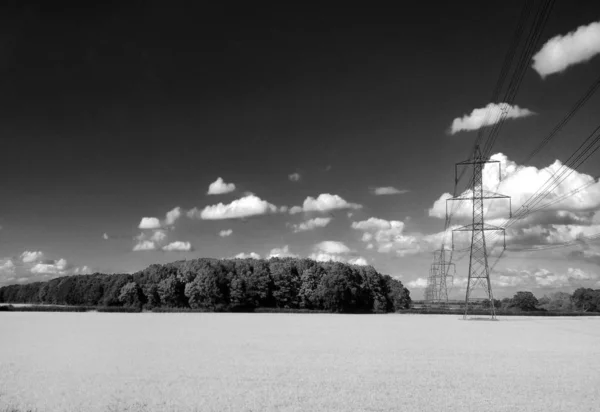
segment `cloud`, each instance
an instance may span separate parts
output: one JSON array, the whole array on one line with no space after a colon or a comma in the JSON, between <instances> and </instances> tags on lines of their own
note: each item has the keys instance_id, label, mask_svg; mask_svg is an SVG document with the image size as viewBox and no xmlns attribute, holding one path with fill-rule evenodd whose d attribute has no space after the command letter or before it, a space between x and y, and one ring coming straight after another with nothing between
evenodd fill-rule
<instances>
[{"instance_id":1,"label":"cloud","mask_svg":"<svg viewBox=\"0 0 600 412\"><path fill-rule=\"evenodd\" d=\"M295 182L299 181L301 179L301 175L298 173L293 173L289 175L288 176L289 180Z\"/></svg>"},{"instance_id":2,"label":"cloud","mask_svg":"<svg viewBox=\"0 0 600 412\"><path fill-rule=\"evenodd\" d=\"M371 192L375 195L392 195L408 193L410 191L403 189L401 190L394 187L388 186L390 187L377 187L372 189Z\"/></svg>"},{"instance_id":3,"label":"cloud","mask_svg":"<svg viewBox=\"0 0 600 412\"><path fill-rule=\"evenodd\" d=\"M221 177L218 177L216 181L210 184L207 194L210 195L215 195L229 193L235 190L236 186L232 183L225 183Z\"/></svg>"},{"instance_id":4,"label":"cloud","mask_svg":"<svg viewBox=\"0 0 600 412\"><path fill-rule=\"evenodd\" d=\"M154 242L159 243L163 242L167 237L167 235L165 231L163 230L157 230L151 235L150 240Z\"/></svg>"},{"instance_id":5,"label":"cloud","mask_svg":"<svg viewBox=\"0 0 600 412\"><path fill-rule=\"evenodd\" d=\"M165 226L169 226L173 225L182 214L181 208L180 207L176 207L170 211L166 213Z\"/></svg>"},{"instance_id":6,"label":"cloud","mask_svg":"<svg viewBox=\"0 0 600 412\"><path fill-rule=\"evenodd\" d=\"M230 236L233 232L233 230L232 229L228 229L226 230L222 230L219 232L219 236L222 237L226 237Z\"/></svg>"},{"instance_id":7,"label":"cloud","mask_svg":"<svg viewBox=\"0 0 600 412\"><path fill-rule=\"evenodd\" d=\"M156 246L155 242L147 240L141 240L134 246L133 251L143 251L156 250Z\"/></svg>"},{"instance_id":8,"label":"cloud","mask_svg":"<svg viewBox=\"0 0 600 412\"><path fill-rule=\"evenodd\" d=\"M14 276L15 272L15 266L11 259L0 259L0 274L12 276Z\"/></svg>"},{"instance_id":9,"label":"cloud","mask_svg":"<svg viewBox=\"0 0 600 412\"><path fill-rule=\"evenodd\" d=\"M161 227L161 225L159 219L155 217L143 217L138 227L140 229L157 229Z\"/></svg>"},{"instance_id":10,"label":"cloud","mask_svg":"<svg viewBox=\"0 0 600 412\"><path fill-rule=\"evenodd\" d=\"M190 242L176 241L174 241L162 247L163 252L164 251L191 251L192 249Z\"/></svg>"},{"instance_id":11,"label":"cloud","mask_svg":"<svg viewBox=\"0 0 600 412\"><path fill-rule=\"evenodd\" d=\"M353 229L363 231L362 241L369 244L376 244L378 253L388 253L394 251L398 256L403 256L420 252L422 248L419 242L420 240L418 236L404 234L404 223L400 221L383 219L372 217L369 219L357 222L353 222L351 226Z\"/></svg>"},{"instance_id":12,"label":"cloud","mask_svg":"<svg viewBox=\"0 0 600 412\"><path fill-rule=\"evenodd\" d=\"M64 258L43 263L38 263L30 269L30 272L34 274L60 275L66 275L67 273L66 268L67 270L67 262Z\"/></svg>"},{"instance_id":13,"label":"cloud","mask_svg":"<svg viewBox=\"0 0 600 412\"><path fill-rule=\"evenodd\" d=\"M365 258L361 257L356 257L358 258L352 258L348 260L349 265L350 264L362 266L367 266L368 264L367 260Z\"/></svg>"},{"instance_id":14,"label":"cloud","mask_svg":"<svg viewBox=\"0 0 600 412\"><path fill-rule=\"evenodd\" d=\"M530 245L560 243L574 240L582 236L588 236L600 232L600 182L593 177L564 166L558 160L546 167L539 169L535 167L518 165L501 153L491 156L491 160L500 161L502 181L498 181L498 164L486 164L483 169L483 189L487 192L497 192L511 197L513 212L517 211L535 195L540 193L540 188L551 189L546 197L529 209L531 213L527 216L513 222L507 233L507 241ZM505 200L485 201L486 219L488 224L502 226L509 215L509 202ZM450 201L447 209L453 212L453 220L468 222L472 215L472 208L469 202ZM446 211L446 200L452 196L445 192L433 205L429 210L429 216L444 219ZM566 178L556 186L545 183L558 173L563 173ZM468 190L459 195L463 197L470 197L472 191ZM536 211L535 208L546 205L543 209Z\"/></svg>"},{"instance_id":15,"label":"cloud","mask_svg":"<svg viewBox=\"0 0 600 412\"><path fill-rule=\"evenodd\" d=\"M41 251L24 251L20 256L23 263L31 263L42 259L44 255Z\"/></svg>"},{"instance_id":16,"label":"cloud","mask_svg":"<svg viewBox=\"0 0 600 412\"><path fill-rule=\"evenodd\" d=\"M406 284L409 288L422 289L427 287L427 279L423 278L417 278L416 280L410 281Z\"/></svg>"},{"instance_id":17,"label":"cloud","mask_svg":"<svg viewBox=\"0 0 600 412\"><path fill-rule=\"evenodd\" d=\"M104 240L108 240L109 239L109 235L106 233L104 233L102 237Z\"/></svg>"},{"instance_id":18,"label":"cloud","mask_svg":"<svg viewBox=\"0 0 600 412\"><path fill-rule=\"evenodd\" d=\"M301 223L292 225L293 231L294 233L313 230L319 227L324 227L328 225L333 218L327 217L318 217L316 218L310 219Z\"/></svg>"},{"instance_id":19,"label":"cloud","mask_svg":"<svg viewBox=\"0 0 600 412\"><path fill-rule=\"evenodd\" d=\"M80 267L76 267L72 270L72 274L91 274L92 272L92 270L87 266L84 266Z\"/></svg>"},{"instance_id":20,"label":"cloud","mask_svg":"<svg viewBox=\"0 0 600 412\"><path fill-rule=\"evenodd\" d=\"M289 247L290 246L286 245L280 248L273 248L269 253L267 257L267 259L278 257L278 258L293 257L298 257L298 255L290 252Z\"/></svg>"},{"instance_id":21,"label":"cloud","mask_svg":"<svg viewBox=\"0 0 600 412\"><path fill-rule=\"evenodd\" d=\"M326 193L319 195L316 199L310 196L305 199L302 207L298 206L295 206L290 209L290 213L294 214L302 212L325 212L340 209L358 209L362 208L362 205L348 202L339 196Z\"/></svg>"},{"instance_id":22,"label":"cloud","mask_svg":"<svg viewBox=\"0 0 600 412\"><path fill-rule=\"evenodd\" d=\"M201 211L195 208L189 211L187 215L191 218L209 220L218 220L225 219L242 218L251 216L262 215L269 213L276 213L278 208L254 195L249 195L236 200L228 204L219 203L211 206L207 206Z\"/></svg>"},{"instance_id":23,"label":"cloud","mask_svg":"<svg viewBox=\"0 0 600 412\"><path fill-rule=\"evenodd\" d=\"M261 256L258 254L254 252L251 252L247 254L245 253L240 253L234 256L234 258L241 259L246 259L250 258L255 259L261 259Z\"/></svg>"},{"instance_id":24,"label":"cloud","mask_svg":"<svg viewBox=\"0 0 600 412\"><path fill-rule=\"evenodd\" d=\"M600 54L600 21L584 26L580 26L575 30L563 36L558 35L548 40L542 47L533 57L533 67L543 79L550 74L559 73L565 70L570 66L588 61L596 55Z\"/></svg>"},{"instance_id":25,"label":"cloud","mask_svg":"<svg viewBox=\"0 0 600 412\"><path fill-rule=\"evenodd\" d=\"M489 103L486 107L474 109L470 115L465 115L461 118L455 118L452 123L450 130L451 135L461 131L466 131L477 130L485 126L494 125L500 121L502 113L506 113L505 118L512 118L514 119L534 115L535 113L525 108L520 108L516 105L512 106L506 103Z\"/></svg>"},{"instance_id":26,"label":"cloud","mask_svg":"<svg viewBox=\"0 0 600 412\"><path fill-rule=\"evenodd\" d=\"M318 250L326 253L337 254L342 254L349 253L350 249L342 242L336 241L323 241L314 246Z\"/></svg>"}]
</instances>

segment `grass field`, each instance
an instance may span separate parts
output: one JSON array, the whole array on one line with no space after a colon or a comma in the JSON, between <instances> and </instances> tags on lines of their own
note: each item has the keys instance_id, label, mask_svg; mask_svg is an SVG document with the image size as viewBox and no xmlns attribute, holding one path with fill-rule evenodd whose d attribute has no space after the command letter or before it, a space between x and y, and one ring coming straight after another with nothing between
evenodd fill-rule
<instances>
[{"instance_id":1,"label":"grass field","mask_svg":"<svg viewBox=\"0 0 600 412\"><path fill-rule=\"evenodd\" d=\"M157 313L131 314L90 313L15 313L0 313L0 412L15 407L21 410L32 408L38 411L451 411L598 411L600 403L600 318L544 318L506 317L497 322L467 321L448 315L385 315Z\"/></svg>"}]
</instances>

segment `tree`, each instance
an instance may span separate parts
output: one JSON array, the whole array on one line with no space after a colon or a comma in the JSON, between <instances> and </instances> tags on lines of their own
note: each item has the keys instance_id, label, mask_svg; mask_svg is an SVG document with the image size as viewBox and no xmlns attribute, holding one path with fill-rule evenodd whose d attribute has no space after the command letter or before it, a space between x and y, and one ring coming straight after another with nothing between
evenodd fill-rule
<instances>
[{"instance_id":1,"label":"tree","mask_svg":"<svg viewBox=\"0 0 600 412\"><path fill-rule=\"evenodd\" d=\"M187 300L184 293L185 289L185 286L176 276L172 275L167 278L161 281L158 285L158 293L160 297L161 302L170 307L183 307L187 306Z\"/></svg>"},{"instance_id":2,"label":"tree","mask_svg":"<svg viewBox=\"0 0 600 412\"><path fill-rule=\"evenodd\" d=\"M591 311L600 311L600 290L594 290L590 288L579 288L574 291L572 298L572 302L576 309L584 312Z\"/></svg>"},{"instance_id":3,"label":"tree","mask_svg":"<svg viewBox=\"0 0 600 412\"><path fill-rule=\"evenodd\" d=\"M573 303L571 299L571 295L568 293L559 291L543 297L539 300L539 304L542 308L550 311L569 312L573 310Z\"/></svg>"},{"instance_id":4,"label":"tree","mask_svg":"<svg viewBox=\"0 0 600 412\"><path fill-rule=\"evenodd\" d=\"M127 307L135 307L141 309L144 303L146 303L146 299L141 287L137 283L132 281L126 284L121 288L121 292L119 296L119 301L123 303Z\"/></svg>"},{"instance_id":5,"label":"tree","mask_svg":"<svg viewBox=\"0 0 600 412\"><path fill-rule=\"evenodd\" d=\"M518 291L514 296L511 301L511 306L519 309L525 311L531 311L535 310L538 303L537 299L532 292L524 291Z\"/></svg>"}]
</instances>

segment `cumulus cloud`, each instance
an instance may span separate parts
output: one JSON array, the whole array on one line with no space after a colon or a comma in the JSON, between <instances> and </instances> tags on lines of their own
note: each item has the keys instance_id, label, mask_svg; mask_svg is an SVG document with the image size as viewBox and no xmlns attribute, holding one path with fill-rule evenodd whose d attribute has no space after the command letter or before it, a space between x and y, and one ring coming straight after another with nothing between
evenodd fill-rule
<instances>
[{"instance_id":1,"label":"cumulus cloud","mask_svg":"<svg viewBox=\"0 0 600 412\"><path fill-rule=\"evenodd\" d=\"M84 266L80 267L75 267L72 271L73 274L91 274L92 272L92 270L87 266Z\"/></svg>"},{"instance_id":2,"label":"cumulus cloud","mask_svg":"<svg viewBox=\"0 0 600 412\"><path fill-rule=\"evenodd\" d=\"M159 229L161 226L159 219L155 217L143 217L138 227L140 229Z\"/></svg>"},{"instance_id":3,"label":"cumulus cloud","mask_svg":"<svg viewBox=\"0 0 600 412\"><path fill-rule=\"evenodd\" d=\"M511 197L513 212L520 208L543 187L552 189L545 198L532 208L528 216L516 221L507 232L507 241L529 244L545 244L560 243L574 240L582 236L588 236L600 232L600 182L593 177L569 168L564 168L561 162L557 160L548 166L540 169L530 166L521 166L510 160L500 153L491 156L491 160L496 160L500 162L503 180L498 181L498 164L485 164L483 171L483 189L487 192L497 192ZM485 201L487 223L497 226L502 226L509 215L509 203L505 200ZM450 201L447 208L453 212L453 219L467 221L471 218L472 210L469 202ZM446 208L446 200L452 196L445 192L428 211L431 217L445 218ZM545 183L562 169L566 178L557 186L550 186ZM470 197L472 191L468 190L459 195L463 197ZM535 207L549 205L541 210L536 211Z\"/></svg>"},{"instance_id":4,"label":"cumulus cloud","mask_svg":"<svg viewBox=\"0 0 600 412\"><path fill-rule=\"evenodd\" d=\"M222 230L219 232L219 236L222 237L226 237L230 236L233 232L233 230L232 229L228 229L226 230Z\"/></svg>"},{"instance_id":5,"label":"cumulus cloud","mask_svg":"<svg viewBox=\"0 0 600 412\"><path fill-rule=\"evenodd\" d=\"M192 250L192 247L190 242L178 241L174 241L162 247L163 252L164 251L183 251L187 252Z\"/></svg>"},{"instance_id":6,"label":"cumulus cloud","mask_svg":"<svg viewBox=\"0 0 600 412\"><path fill-rule=\"evenodd\" d=\"M169 226L173 225L182 214L182 211L180 207L176 207L170 211L166 213L165 226Z\"/></svg>"},{"instance_id":7,"label":"cumulus cloud","mask_svg":"<svg viewBox=\"0 0 600 412\"><path fill-rule=\"evenodd\" d=\"M294 214L302 212L325 212L340 209L358 209L362 208L362 205L348 202L339 196L326 193L319 195L316 199L310 196L305 199L302 206L295 206L290 209L290 213Z\"/></svg>"},{"instance_id":8,"label":"cumulus cloud","mask_svg":"<svg viewBox=\"0 0 600 412\"><path fill-rule=\"evenodd\" d=\"M499 122L503 113L505 113L504 118L513 118L513 119L530 116L536 113L524 108L520 108L518 105L512 106L506 103L489 103L486 107L474 109L470 114L459 117L454 119L450 128L450 133L453 134L463 131L468 131L477 130L485 126L490 126Z\"/></svg>"},{"instance_id":9,"label":"cumulus cloud","mask_svg":"<svg viewBox=\"0 0 600 412\"><path fill-rule=\"evenodd\" d=\"M267 257L267 259L274 258L297 257L298 257L298 255L291 252L288 245L286 245L281 248L273 248L269 253Z\"/></svg>"},{"instance_id":10,"label":"cumulus cloud","mask_svg":"<svg viewBox=\"0 0 600 412\"><path fill-rule=\"evenodd\" d=\"M66 275L67 263L66 259L59 259L57 260L47 261L44 263L38 263L30 269L30 272L34 274L62 275Z\"/></svg>"},{"instance_id":11,"label":"cumulus cloud","mask_svg":"<svg viewBox=\"0 0 600 412\"><path fill-rule=\"evenodd\" d=\"M347 263L357 265L368 265L367 261L364 257L358 256L348 256L353 251L342 242L336 241L323 241L318 243L313 247L314 251L308 257L313 260L323 262L327 262L329 261Z\"/></svg>"},{"instance_id":12,"label":"cumulus cloud","mask_svg":"<svg viewBox=\"0 0 600 412\"><path fill-rule=\"evenodd\" d=\"M295 182L299 181L301 179L301 175L298 173L293 173L289 175L288 176L289 180Z\"/></svg>"},{"instance_id":13,"label":"cumulus cloud","mask_svg":"<svg viewBox=\"0 0 600 412\"><path fill-rule=\"evenodd\" d=\"M261 256L258 254L254 252L249 252L251 253L240 253L234 256L234 258L242 259L246 259L250 258L255 259L261 259Z\"/></svg>"},{"instance_id":14,"label":"cumulus cloud","mask_svg":"<svg viewBox=\"0 0 600 412\"><path fill-rule=\"evenodd\" d=\"M236 200L228 204L219 203L211 206L207 206L200 212L196 207L188 212L188 217L197 219L212 220L216 220L240 218L278 212L278 208L254 195L249 195Z\"/></svg>"},{"instance_id":15,"label":"cumulus cloud","mask_svg":"<svg viewBox=\"0 0 600 412\"><path fill-rule=\"evenodd\" d=\"M12 276L14 276L15 272L15 266L11 259L0 259L0 274Z\"/></svg>"},{"instance_id":16,"label":"cumulus cloud","mask_svg":"<svg viewBox=\"0 0 600 412\"><path fill-rule=\"evenodd\" d=\"M423 278L418 278L415 280L409 281L406 285L410 288L422 289L427 287L427 279Z\"/></svg>"},{"instance_id":17,"label":"cumulus cloud","mask_svg":"<svg viewBox=\"0 0 600 412\"><path fill-rule=\"evenodd\" d=\"M586 26L581 26L565 35L557 35L546 42L542 47L533 57L533 68L543 78L551 74L559 73L565 70L570 66L588 61L600 53L600 22L594 22Z\"/></svg>"},{"instance_id":18,"label":"cumulus cloud","mask_svg":"<svg viewBox=\"0 0 600 412\"><path fill-rule=\"evenodd\" d=\"M342 254L349 253L350 249L343 242L335 241L323 241L314 246L315 248L322 252L334 254Z\"/></svg>"},{"instance_id":19,"label":"cumulus cloud","mask_svg":"<svg viewBox=\"0 0 600 412\"><path fill-rule=\"evenodd\" d=\"M225 183L221 177L218 177L216 181L210 184L207 194L210 195L215 195L229 193L235 190L236 186L232 183Z\"/></svg>"},{"instance_id":20,"label":"cumulus cloud","mask_svg":"<svg viewBox=\"0 0 600 412\"><path fill-rule=\"evenodd\" d=\"M156 246L155 242L148 240L141 240L134 246L133 251L145 251L156 250L157 246Z\"/></svg>"},{"instance_id":21,"label":"cumulus cloud","mask_svg":"<svg viewBox=\"0 0 600 412\"><path fill-rule=\"evenodd\" d=\"M307 220L298 224L293 224L292 227L294 233L313 230L319 227L324 227L328 225L333 218L327 217L318 217L311 219Z\"/></svg>"},{"instance_id":22,"label":"cumulus cloud","mask_svg":"<svg viewBox=\"0 0 600 412\"><path fill-rule=\"evenodd\" d=\"M380 218L371 217L369 219L357 222L353 222L351 226L353 229L363 231L362 241L369 244L376 244L378 253L388 253L393 252L400 256L418 253L422 249L417 236L404 234L404 223L400 221L380 219Z\"/></svg>"},{"instance_id":23,"label":"cumulus cloud","mask_svg":"<svg viewBox=\"0 0 600 412\"><path fill-rule=\"evenodd\" d=\"M31 263L42 259L44 255L41 251L24 251L20 256L23 263Z\"/></svg>"},{"instance_id":24,"label":"cumulus cloud","mask_svg":"<svg viewBox=\"0 0 600 412\"><path fill-rule=\"evenodd\" d=\"M394 187L388 186L390 187L378 187L371 189L371 192L375 195L390 195L403 194L409 192L408 190L403 189L401 190Z\"/></svg>"},{"instance_id":25,"label":"cumulus cloud","mask_svg":"<svg viewBox=\"0 0 600 412\"><path fill-rule=\"evenodd\" d=\"M154 242L159 243L163 242L167 237L167 235L165 231L163 230L157 230L153 232L154 233L150 236L150 240Z\"/></svg>"}]
</instances>

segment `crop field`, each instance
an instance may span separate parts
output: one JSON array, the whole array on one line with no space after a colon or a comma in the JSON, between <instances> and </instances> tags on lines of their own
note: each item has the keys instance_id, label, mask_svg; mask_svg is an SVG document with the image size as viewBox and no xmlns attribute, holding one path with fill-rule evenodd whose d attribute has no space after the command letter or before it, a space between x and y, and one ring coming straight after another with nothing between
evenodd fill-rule
<instances>
[{"instance_id":1,"label":"crop field","mask_svg":"<svg viewBox=\"0 0 600 412\"><path fill-rule=\"evenodd\" d=\"M497 321L464 321L453 315L386 315L155 313L129 314L93 313L15 313L0 313L0 410L73 411L476 411L597 411L600 404L600 318L546 318L506 317Z\"/></svg>"}]
</instances>

